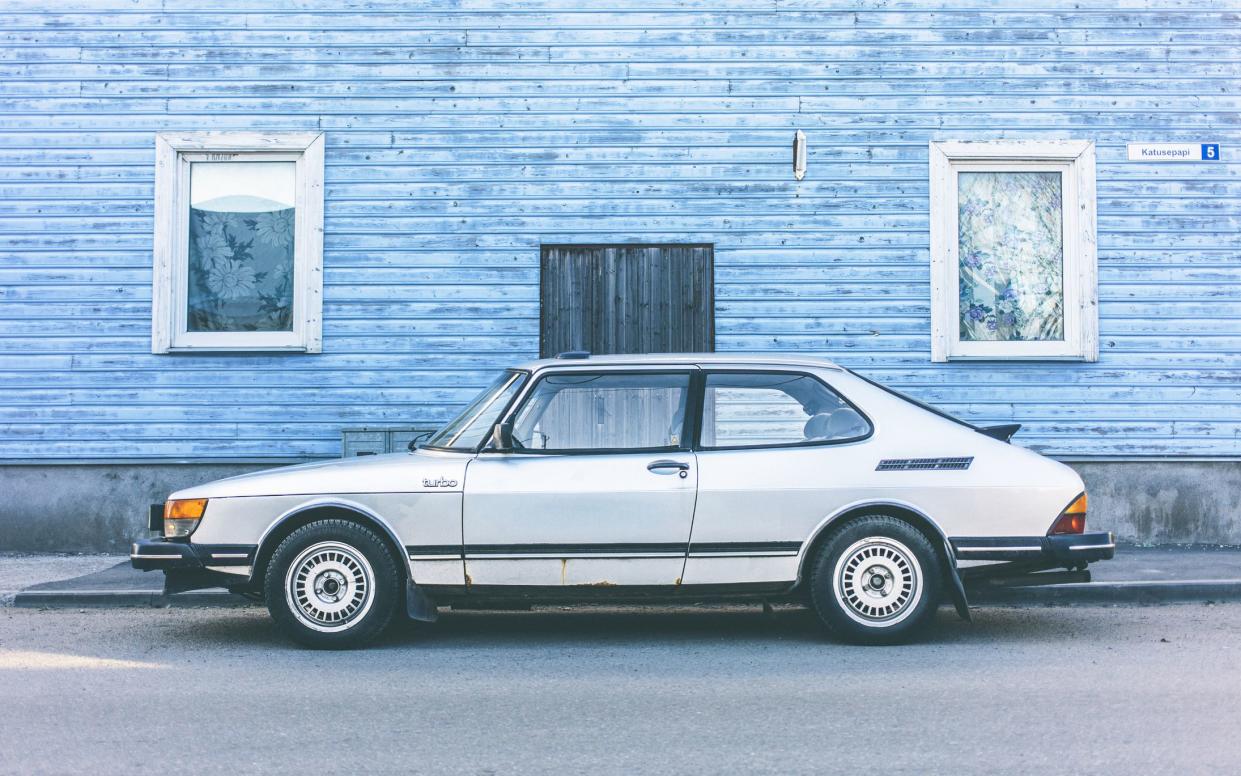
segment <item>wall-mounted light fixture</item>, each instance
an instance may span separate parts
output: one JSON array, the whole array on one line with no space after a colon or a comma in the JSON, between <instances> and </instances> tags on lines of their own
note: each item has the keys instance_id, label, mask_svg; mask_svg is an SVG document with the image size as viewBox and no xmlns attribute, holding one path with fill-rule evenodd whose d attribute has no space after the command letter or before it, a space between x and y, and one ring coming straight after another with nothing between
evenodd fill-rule
<instances>
[{"instance_id":1,"label":"wall-mounted light fixture","mask_svg":"<svg viewBox=\"0 0 1241 776\"><path fill-rule=\"evenodd\" d=\"M805 177L807 159L806 138L804 132L799 129L795 133L793 145L793 168L794 176L797 181L801 181Z\"/></svg>"}]
</instances>

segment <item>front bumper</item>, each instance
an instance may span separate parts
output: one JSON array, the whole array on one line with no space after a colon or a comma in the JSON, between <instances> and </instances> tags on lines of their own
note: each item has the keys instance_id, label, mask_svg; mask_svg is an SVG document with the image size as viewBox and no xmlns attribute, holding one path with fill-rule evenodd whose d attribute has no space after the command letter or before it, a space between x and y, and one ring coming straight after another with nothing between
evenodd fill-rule
<instances>
[{"instance_id":1,"label":"front bumper","mask_svg":"<svg viewBox=\"0 0 1241 776\"><path fill-rule=\"evenodd\" d=\"M130 561L135 569L146 571L155 570L165 572L165 594L214 587L226 587L230 589L245 587L249 580L256 547L241 545L196 545L181 541L158 538L137 541L131 546Z\"/></svg>"},{"instance_id":2,"label":"front bumper","mask_svg":"<svg viewBox=\"0 0 1241 776\"><path fill-rule=\"evenodd\" d=\"M214 545L194 544L162 538L135 541L131 548L130 560L133 567L140 570L170 570L236 567L236 574L248 574L254 558L256 547L247 545Z\"/></svg>"},{"instance_id":3,"label":"front bumper","mask_svg":"<svg viewBox=\"0 0 1241 776\"><path fill-rule=\"evenodd\" d=\"M131 548L130 558L131 564L135 569L146 571L152 570L203 569L204 565L193 547L187 543L170 541L163 539L150 539L134 542Z\"/></svg>"},{"instance_id":4,"label":"front bumper","mask_svg":"<svg viewBox=\"0 0 1241 776\"><path fill-rule=\"evenodd\" d=\"M1090 533L1027 537L958 537L950 540L958 561L991 561L1034 562L1047 568L1064 567L1069 568L1078 567L1083 568L1089 563L1113 558L1115 551L1115 537L1109 532L1094 532Z\"/></svg>"}]
</instances>

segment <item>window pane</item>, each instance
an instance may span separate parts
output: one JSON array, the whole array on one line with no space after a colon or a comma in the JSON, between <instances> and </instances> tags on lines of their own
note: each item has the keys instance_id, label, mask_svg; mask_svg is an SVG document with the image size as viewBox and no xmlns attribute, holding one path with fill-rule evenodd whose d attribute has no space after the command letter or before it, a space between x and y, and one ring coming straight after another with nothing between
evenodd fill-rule
<instances>
[{"instance_id":1,"label":"window pane","mask_svg":"<svg viewBox=\"0 0 1241 776\"><path fill-rule=\"evenodd\" d=\"M689 384L689 375L552 375L541 380L515 418L514 439L526 449L551 450L611 450L676 448L682 445L681 435Z\"/></svg>"},{"instance_id":2,"label":"window pane","mask_svg":"<svg viewBox=\"0 0 1241 776\"><path fill-rule=\"evenodd\" d=\"M837 441L862 437L869 433L870 427L863 417L820 381L803 375L759 374L709 374L704 399L703 447L736 447Z\"/></svg>"},{"instance_id":3,"label":"window pane","mask_svg":"<svg viewBox=\"0 0 1241 776\"><path fill-rule=\"evenodd\" d=\"M292 331L293 303L295 162L195 162L191 164L187 294L187 329L193 332Z\"/></svg>"},{"instance_id":4,"label":"window pane","mask_svg":"<svg viewBox=\"0 0 1241 776\"><path fill-rule=\"evenodd\" d=\"M1060 172L962 172L958 173L960 339L964 341L1044 341L1064 340L1063 276L1062 181Z\"/></svg>"}]
</instances>

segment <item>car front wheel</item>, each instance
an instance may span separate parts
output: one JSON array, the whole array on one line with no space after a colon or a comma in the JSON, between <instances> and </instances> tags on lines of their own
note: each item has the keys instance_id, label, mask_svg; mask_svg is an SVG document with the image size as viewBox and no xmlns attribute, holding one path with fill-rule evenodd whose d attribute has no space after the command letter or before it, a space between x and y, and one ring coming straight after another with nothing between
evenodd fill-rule
<instances>
[{"instance_id":1,"label":"car front wheel","mask_svg":"<svg viewBox=\"0 0 1241 776\"><path fill-rule=\"evenodd\" d=\"M823 544L815 561L810 579L811 605L820 619L833 633L850 642L861 644L893 644L910 640L929 624L937 609L942 589L943 569L939 556L926 536L908 522L886 515L870 515L851 521L834 531Z\"/></svg>"},{"instance_id":2,"label":"car front wheel","mask_svg":"<svg viewBox=\"0 0 1241 776\"><path fill-rule=\"evenodd\" d=\"M264 591L270 613L281 631L299 643L315 648L344 649L362 646L377 637L391 621L399 603L401 577L395 560L382 539L367 527L344 520L320 520L297 529L282 541L273 555L265 576Z\"/></svg>"}]
</instances>

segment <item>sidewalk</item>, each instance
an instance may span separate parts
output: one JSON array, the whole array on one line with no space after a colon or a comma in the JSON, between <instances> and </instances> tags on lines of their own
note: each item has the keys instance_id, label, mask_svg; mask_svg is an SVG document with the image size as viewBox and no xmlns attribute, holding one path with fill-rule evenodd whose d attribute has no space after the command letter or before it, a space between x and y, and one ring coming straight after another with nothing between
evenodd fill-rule
<instances>
[{"instance_id":1,"label":"sidewalk","mask_svg":"<svg viewBox=\"0 0 1241 776\"><path fill-rule=\"evenodd\" d=\"M1241 547L1120 547L1114 560L1091 565L1092 582L1039 587L971 590L971 605L1075 605L1148 604L1182 602L1241 601ZM253 603L220 588L163 596L163 574L132 570L125 555L39 555L0 553L0 606L36 607L133 606L233 606Z\"/></svg>"},{"instance_id":2,"label":"sidewalk","mask_svg":"<svg viewBox=\"0 0 1241 776\"><path fill-rule=\"evenodd\" d=\"M1241 547L1183 546L1141 547L1121 544L1117 547L1115 559L1090 564L1091 582L1054 585L1042 587L998 588L971 591L970 605L1106 605L1241 601Z\"/></svg>"},{"instance_id":3,"label":"sidewalk","mask_svg":"<svg viewBox=\"0 0 1241 776\"><path fill-rule=\"evenodd\" d=\"M31 586L88 575L111 568L127 558L120 555L97 554L25 553L0 552L0 607L13 605L17 593Z\"/></svg>"},{"instance_id":4,"label":"sidewalk","mask_svg":"<svg viewBox=\"0 0 1241 776\"><path fill-rule=\"evenodd\" d=\"M252 603L245 598L231 594L223 589L195 591L168 596L163 595L164 574L157 572L145 572L132 569L127 555L68 555L54 554L17 556L0 552L0 606L33 607L87 607L235 605Z\"/></svg>"}]
</instances>

